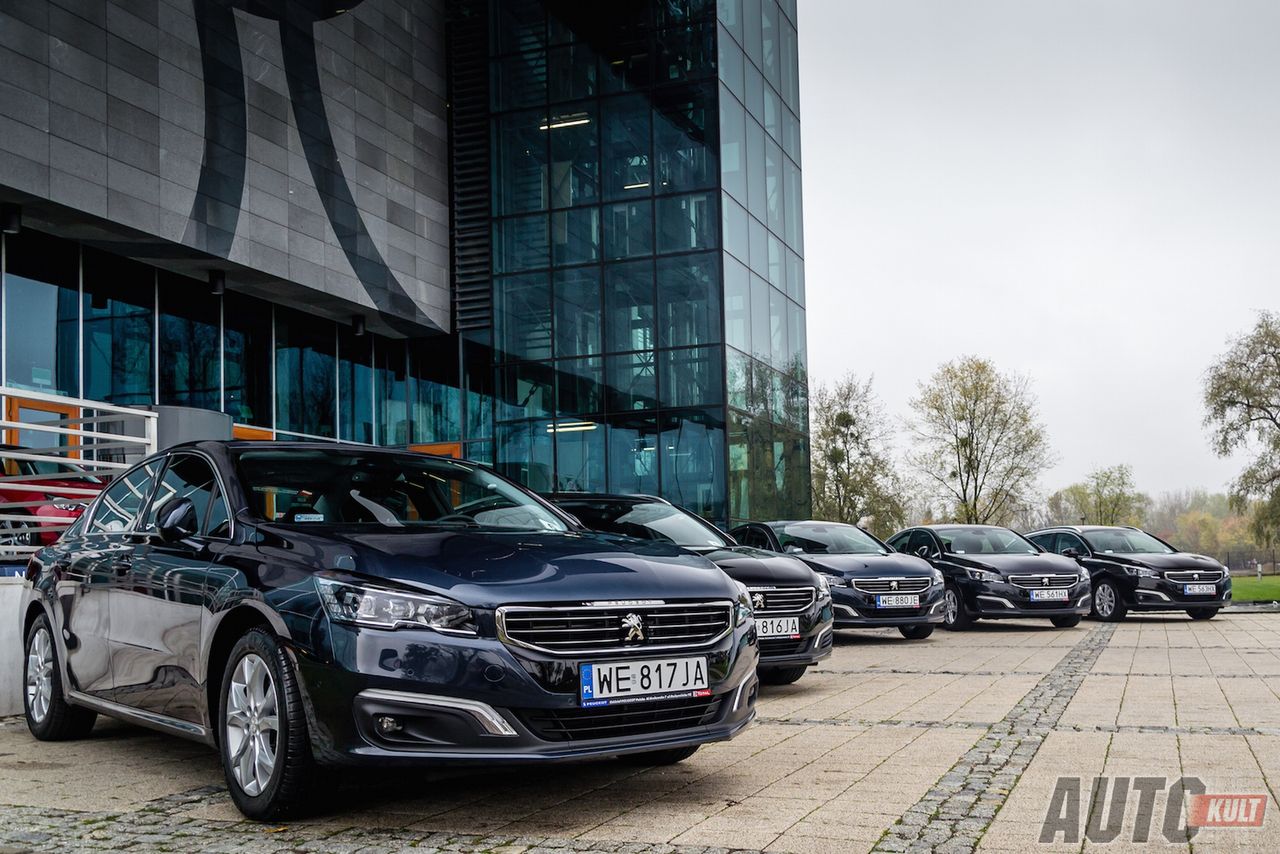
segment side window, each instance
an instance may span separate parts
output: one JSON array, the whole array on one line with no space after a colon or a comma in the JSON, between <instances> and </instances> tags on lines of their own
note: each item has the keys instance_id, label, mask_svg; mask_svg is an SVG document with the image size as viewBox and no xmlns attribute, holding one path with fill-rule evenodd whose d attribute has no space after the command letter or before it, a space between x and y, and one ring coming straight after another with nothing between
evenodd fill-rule
<instances>
[{"instance_id":1,"label":"side window","mask_svg":"<svg viewBox=\"0 0 1280 854\"><path fill-rule=\"evenodd\" d=\"M753 526L743 526L734 532L734 537L743 545L750 547L768 550L770 546L767 536L761 531Z\"/></svg>"},{"instance_id":2,"label":"side window","mask_svg":"<svg viewBox=\"0 0 1280 854\"><path fill-rule=\"evenodd\" d=\"M172 458L162 477L149 507L142 530L154 531L160 507L172 498L180 497L190 499L194 504L197 521L204 523L213 514L221 517L221 521L225 522L227 514L223 500L218 491L216 478L210 465L202 458L189 454L178 454ZM213 529L201 523L200 533L208 533ZM223 505L222 509L217 509L219 504Z\"/></svg>"},{"instance_id":3,"label":"side window","mask_svg":"<svg viewBox=\"0 0 1280 854\"><path fill-rule=\"evenodd\" d=\"M1087 554L1088 552L1084 544L1075 534L1061 533L1057 535L1056 547L1050 550L1060 555L1068 549L1074 549L1081 555ZM1043 543L1037 543L1043 545Z\"/></svg>"},{"instance_id":4,"label":"side window","mask_svg":"<svg viewBox=\"0 0 1280 854\"><path fill-rule=\"evenodd\" d=\"M153 488L156 473L164 461L153 460L119 477L103 493L88 525L87 533L112 533L127 530L137 518L145 501Z\"/></svg>"},{"instance_id":5,"label":"side window","mask_svg":"<svg viewBox=\"0 0 1280 854\"><path fill-rule=\"evenodd\" d=\"M937 549L936 545L929 533L923 530L918 529L912 533L907 550L911 554L916 554L921 547L927 548L929 554L934 553Z\"/></svg>"},{"instance_id":6,"label":"side window","mask_svg":"<svg viewBox=\"0 0 1280 854\"><path fill-rule=\"evenodd\" d=\"M905 553L907 550L907 545L912 532L904 532L887 541L888 543L895 551Z\"/></svg>"},{"instance_id":7,"label":"side window","mask_svg":"<svg viewBox=\"0 0 1280 854\"><path fill-rule=\"evenodd\" d=\"M1055 551L1053 545L1057 534L1044 534L1029 536L1028 539L1045 550L1051 552Z\"/></svg>"}]
</instances>

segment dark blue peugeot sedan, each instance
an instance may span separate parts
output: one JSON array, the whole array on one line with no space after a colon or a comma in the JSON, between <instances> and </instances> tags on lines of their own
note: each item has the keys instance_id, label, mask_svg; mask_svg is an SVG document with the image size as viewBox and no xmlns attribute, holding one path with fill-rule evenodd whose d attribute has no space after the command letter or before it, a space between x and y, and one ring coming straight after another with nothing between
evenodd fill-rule
<instances>
[{"instance_id":1,"label":"dark blue peugeot sedan","mask_svg":"<svg viewBox=\"0 0 1280 854\"><path fill-rule=\"evenodd\" d=\"M589 533L553 506L480 465L401 452L325 444L200 442L155 455L117 477L59 542L37 553L27 568L24 610L26 718L33 735L46 741L84 736L100 713L206 742L220 750L232 799L245 814L258 820L296 814L306 807L313 765L547 761L617 756L652 765L679 762L706 742L732 738L753 718L758 654L751 605L740 587L705 558L669 546Z\"/></svg>"}]
</instances>

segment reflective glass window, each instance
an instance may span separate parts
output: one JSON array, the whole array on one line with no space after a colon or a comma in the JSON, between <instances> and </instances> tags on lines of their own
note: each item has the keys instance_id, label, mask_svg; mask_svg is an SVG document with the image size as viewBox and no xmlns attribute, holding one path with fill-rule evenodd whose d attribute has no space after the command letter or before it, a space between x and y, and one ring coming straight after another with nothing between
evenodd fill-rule
<instances>
[{"instance_id":1,"label":"reflective glass window","mask_svg":"<svg viewBox=\"0 0 1280 854\"><path fill-rule=\"evenodd\" d=\"M789 297L802 305L804 301L804 273L803 262L795 252L788 249L785 252L785 272L786 290Z\"/></svg>"},{"instance_id":2,"label":"reflective glass window","mask_svg":"<svg viewBox=\"0 0 1280 854\"><path fill-rule=\"evenodd\" d=\"M461 356L460 370L464 411L464 437L472 438L491 437L494 412L494 378L493 365L495 356L488 330L472 330L459 333ZM493 460L490 452L489 461Z\"/></svg>"},{"instance_id":3,"label":"reflective glass window","mask_svg":"<svg viewBox=\"0 0 1280 854\"><path fill-rule=\"evenodd\" d=\"M770 329L769 298L771 289L766 280L751 273L751 298L752 352L755 357L766 362L771 358L771 333Z\"/></svg>"},{"instance_id":4,"label":"reflective glass window","mask_svg":"<svg viewBox=\"0 0 1280 854\"><path fill-rule=\"evenodd\" d=\"M497 471L535 491L545 492L553 489L554 479L554 434L550 432L551 421L518 421L498 424L495 445L495 467Z\"/></svg>"},{"instance_id":5,"label":"reflective glass window","mask_svg":"<svg viewBox=\"0 0 1280 854\"><path fill-rule=\"evenodd\" d=\"M720 194L713 190L697 193L671 197L661 197L656 201L659 226L658 253L667 253L714 248L717 243L717 227L719 223L718 199Z\"/></svg>"},{"instance_id":6,"label":"reflective glass window","mask_svg":"<svg viewBox=\"0 0 1280 854\"><path fill-rule=\"evenodd\" d=\"M376 441L374 404L374 390L373 348L375 336L370 335L356 336L347 328L341 328L339 336L338 376L339 380L339 410L338 423L340 439L371 444Z\"/></svg>"},{"instance_id":7,"label":"reflective glass window","mask_svg":"<svg viewBox=\"0 0 1280 854\"><path fill-rule=\"evenodd\" d=\"M509 55L493 60L490 66L491 76L490 96L492 108L496 110L507 110L541 105L547 98L548 56L543 50L527 53Z\"/></svg>"},{"instance_id":8,"label":"reflective glass window","mask_svg":"<svg viewBox=\"0 0 1280 854\"><path fill-rule=\"evenodd\" d=\"M763 277L767 277L768 271L768 232L766 226L759 220L753 217L749 222L749 240L750 244L749 253L749 265L752 271Z\"/></svg>"},{"instance_id":9,"label":"reflective glass window","mask_svg":"<svg viewBox=\"0 0 1280 854\"><path fill-rule=\"evenodd\" d=\"M603 412L605 408L604 393L603 362L600 357L558 360L555 364L557 389L557 410L563 416L580 416Z\"/></svg>"},{"instance_id":10,"label":"reflective glass window","mask_svg":"<svg viewBox=\"0 0 1280 854\"><path fill-rule=\"evenodd\" d=\"M771 287L769 291L770 364L778 368L784 368L788 361L788 327L787 306L789 302L781 292Z\"/></svg>"},{"instance_id":11,"label":"reflective glass window","mask_svg":"<svg viewBox=\"0 0 1280 854\"><path fill-rule=\"evenodd\" d=\"M745 264L749 261L750 238L749 223L750 218L747 213L746 209L736 202L731 197L723 196L723 232L724 248Z\"/></svg>"},{"instance_id":12,"label":"reflective glass window","mask_svg":"<svg viewBox=\"0 0 1280 854\"><path fill-rule=\"evenodd\" d=\"M734 38L740 42L744 41L743 16L743 0L717 0L717 18Z\"/></svg>"},{"instance_id":13,"label":"reflective glass window","mask_svg":"<svg viewBox=\"0 0 1280 854\"><path fill-rule=\"evenodd\" d=\"M781 101L777 93L770 86L765 86L763 93L763 116L762 123L769 137L780 143L783 136L782 119L781 114L783 110Z\"/></svg>"},{"instance_id":14,"label":"reflective glass window","mask_svg":"<svg viewBox=\"0 0 1280 854\"><path fill-rule=\"evenodd\" d=\"M380 339L375 352L377 367L375 380L378 390L378 443L386 445L405 445L410 443L410 429L407 399L408 371L406 344L403 340Z\"/></svg>"},{"instance_id":15,"label":"reflective glass window","mask_svg":"<svg viewBox=\"0 0 1280 854\"><path fill-rule=\"evenodd\" d=\"M783 216L783 199L782 156L780 147L771 139L765 139L765 185L767 218L766 223L773 232L780 235L784 233Z\"/></svg>"},{"instance_id":16,"label":"reflective glass window","mask_svg":"<svg viewBox=\"0 0 1280 854\"><path fill-rule=\"evenodd\" d=\"M524 275L501 277L495 280L494 289L495 327L500 354L499 358L505 360L532 359L549 359L552 355L552 320L550 282L547 273L533 273Z\"/></svg>"},{"instance_id":17,"label":"reflective glass window","mask_svg":"<svg viewBox=\"0 0 1280 854\"><path fill-rule=\"evenodd\" d=\"M746 143L747 191L748 210L759 220L764 221L767 216L767 192L765 166L765 135L762 127L756 122L749 119L746 122Z\"/></svg>"},{"instance_id":18,"label":"reflective glass window","mask_svg":"<svg viewBox=\"0 0 1280 854\"><path fill-rule=\"evenodd\" d=\"M649 97L642 95L608 98L602 102L602 170L605 200L611 200L650 195L652 178L650 142L651 132L651 114Z\"/></svg>"},{"instance_id":19,"label":"reflective glass window","mask_svg":"<svg viewBox=\"0 0 1280 854\"><path fill-rule=\"evenodd\" d=\"M784 203L785 234L786 243L798 252L803 252L802 215L802 193L801 170L790 159L784 158L785 172L784 188L785 196Z\"/></svg>"},{"instance_id":20,"label":"reflective glass window","mask_svg":"<svg viewBox=\"0 0 1280 854\"><path fill-rule=\"evenodd\" d=\"M798 117L790 110L783 110L783 137L782 142L784 150L789 157L797 163L801 163L800 125Z\"/></svg>"},{"instance_id":21,"label":"reflective glass window","mask_svg":"<svg viewBox=\"0 0 1280 854\"><path fill-rule=\"evenodd\" d=\"M87 529L88 533L113 533L126 530L135 522L141 513L144 504L154 489L156 478L164 462L164 458L156 458L145 463L118 478L104 491L95 508Z\"/></svg>"},{"instance_id":22,"label":"reflective glass window","mask_svg":"<svg viewBox=\"0 0 1280 854\"><path fill-rule=\"evenodd\" d=\"M552 48L548 52L548 91L551 102L574 100L593 96L598 93L597 72L598 56L589 44L579 43Z\"/></svg>"},{"instance_id":23,"label":"reflective glass window","mask_svg":"<svg viewBox=\"0 0 1280 854\"><path fill-rule=\"evenodd\" d=\"M500 384L500 402L498 417L503 420L548 416L554 413L555 374L551 363L522 363L499 368Z\"/></svg>"},{"instance_id":24,"label":"reflective glass window","mask_svg":"<svg viewBox=\"0 0 1280 854\"><path fill-rule=\"evenodd\" d=\"M606 258L612 260L653 254L653 203L649 200L608 204L604 207L606 252Z\"/></svg>"},{"instance_id":25,"label":"reflective glass window","mask_svg":"<svg viewBox=\"0 0 1280 854\"><path fill-rule=\"evenodd\" d=\"M698 189L715 186L719 166L717 158L719 131L714 112L715 98L713 84L670 89L657 94L653 111L656 191L663 193Z\"/></svg>"},{"instance_id":26,"label":"reflective glass window","mask_svg":"<svg viewBox=\"0 0 1280 854\"><path fill-rule=\"evenodd\" d=\"M272 306L258 299L228 292L223 298L224 336L224 410L236 423L264 427L272 427Z\"/></svg>"},{"instance_id":27,"label":"reflective glass window","mask_svg":"<svg viewBox=\"0 0 1280 854\"><path fill-rule=\"evenodd\" d=\"M410 347L410 395L412 434L412 442L416 444L455 442L461 438L460 393L456 386L455 373L451 368L455 361L441 349L450 349L451 343L446 337L438 341L429 339L413 342Z\"/></svg>"},{"instance_id":28,"label":"reflective glass window","mask_svg":"<svg viewBox=\"0 0 1280 854\"><path fill-rule=\"evenodd\" d=\"M749 394L753 361L750 357L732 348L728 348L726 354L726 386L727 402L729 406L744 410L748 409L749 401Z\"/></svg>"},{"instance_id":29,"label":"reflective glass window","mask_svg":"<svg viewBox=\"0 0 1280 854\"><path fill-rule=\"evenodd\" d=\"M724 276L725 300L725 334L726 342L744 352L752 352L751 336L752 332L751 319L751 287L750 276L745 266L730 257L726 257Z\"/></svg>"},{"instance_id":30,"label":"reflective glass window","mask_svg":"<svg viewBox=\"0 0 1280 854\"><path fill-rule=\"evenodd\" d=\"M515 272L548 267L550 263L548 239L548 217L544 213L528 216L510 218L498 221L494 226L494 272Z\"/></svg>"},{"instance_id":31,"label":"reflective glass window","mask_svg":"<svg viewBox=\"0 0 1280 854\"><path fill-rule=\"evenodd\" d=\"M494 119L493 195L495 215L507 215L541 210L547 207L548 134L547 113L543 110L531 110L499 116Z\"/></svg>"},{"instance_id":32,"label":"reflective glass window","mask_svg":"<svg viewBox=\"0 0 1280 854\"><path fill-rule=\"evenodd\" d=\"M621 264L612 264L605 267L605 296L606 330L605 349L611 352L652 349L655 344L655 292L653 262L648 260Z\"/></svg>"},{"instance_id":33,"label":"reflective glass window","mask_svg":"<svg viewBox=\"0 0 1280 854\"><path fill-rule=\"evenodd\" d=\"M608 388L608 398L607 405L610 411L617 412L654 409L657 405L657 372L653 350L629 354L606 356L606 369Z\"/></svg>"},{"instance_id":34,"label":"reflective glass window","mask_svg":"<svg viewBox=\"0 0 1280 854\"><path fill-rule=\"evenodd\" d=\"M784 100L791 109L795 110L799 108L798 47L798 39L796 27L784 19L781 23L781 84L780 89Z\"/></svg>"},{"instance_id":35,"label":"reflective glass window","mask_svg":"<svg viewBox=\"0 0 1280 854\"><path fill-rule=\"evenodd\" d=\"M720 117L720 159L722 183L724 190L741 202L747 202L747 179L745 155L745 111L739 102L722 89L719 103Z\"/></svg>"},{"instance_id":36,"label":"reflective glass window","mask_svg":"<svg viewBox=\"0 0 1280 854\"><path fill-rule=\"evenodd\" d=\"M726 451L724 417L715 409L674 412L664 416L659 442L661 483L661 495L676 504L714 522L726 520L724 465Z\"/></svg>"},{"instance_id":37,"label":"reflective glass window","mask_svg":"<svg viewBox=\"0 0 1280 854\"><path fill-rule=\"evenodd\" d=\"M708 406L723 403L723 375L721 347L697 347L658 351L661 375L661 402L664 407Z\"/></svg>"},{"instance_id":38,"label":"reflective glass window","mask_svg":"<svg viewBox=\"0 0 1280 854\"><path fill-rule=\"evenodd\" d=\"M771 284L780 289L785 289L784 257L785 253L782 241L770 231L766 236L767 262L766 277Z\"/></svg>"},{"instance_id":39,"label":"reflective glass window","mask_svg":"<svg viewBox=\"0 0 1280 854\"><path fill-rule=\"evenodd\" d=\"M331 439L335 434L335 397L337 386L336 363L336 328L334 322L278 307L276 313L276 429Z\"/></svg>"},{"instance_id":40,"label":"reflective glass window","mask_svg":"<svg viewBox=\"0 0 1280 854\"><path fill-rule=\"evenodd\" d=\"M659 492L658 463L658 427L655 417L626 414L610 417L608 421L608 491L622 493L655 494Z\"/></svg>"},{"instance_id":41,"label":"reflective glass window","mask_svg":"<svg viewBox=\"0 0 1280 854\"><path fill-rule=\"evenodd\" d=\"M6 262L3 307L8 385L53 394L79 396L79 245L24 228L18 235L3 235Z\"/></svg>"},{"instance_id":42,"label":"reflective glass window","mask_svg":"<svg viewBox=\"0 0 1280 854\"><path fill-rule=\"evenodd\" d=\"M153 403L154 370L155 268L117 256L85 247L83 251L84 274L83 321L84 397L122 405L145 405Z\"/></svg>"},{"instance_id":43,"label":"reflective glass window","mask_svg":"<svg viewBox=\"0 0 1280 854\"><path fill-rule=\"evenodd\" d=\"M546 43L546 16L544 4L538 0L503 0L503 2L492 4L491 25L491 47L494 54L531 50L544 47Z\"/></svg>"},{"instance_id":44,"label":"reflective glass window","mask_svg":"<svg viewBox=\"0 0 1280 854\"><path fill-rule=\"evenodd\" d=\"M158 298L160 311L159 324L159 403L218 410L220 406L221 359L220 350L220 297L213 295L206 282L159 270Z\"/></svg>"},{"instance_id":45,"label":"reflective glass window","mask_svg":"<svg viewBox=\"0 0 1280 854\"><path fill-rule=\"evenodd\" d=\"M203 525L210 507L217 496L217 483L212 467L202 458L192 454L174 454L159 480L147 510L145 518L138 528L144 531L156 531L159 510L165 502L175 498L188 498L194 506L199 533L209 532Z\"/></svg>"},{"instance_id":46,"label":"reflective glass window","mask_svg":"<svg viewBox=\"0 0 1280 854\"><path fill-rule=\"evenodd\" d=\"M593 266L557 271L554 275L555 325L556 357L597 355L602 349L602 297L600 268Z\"/></svg>"},{"instance_id":47,"label":"reflective glass window","mask_svg":"<svg viewBox=\"0 0 1280 854\"><path fill-rule=\"evenodd\" d=\"M657 83L668 83L714 76L716 69L715 24L710 23L674 27L661 31L657 37Z\"/></svg>"},{"instance_id":48,"label":"reflective glass window","mask_svg":"<svg viewBox=\"0 0 1280 854\"><path fill-rule=\"evenodd\" d=\"M779 11L774 0L762 0L762 34L761 67L768 81L776 88L781 88L781 69L780 52Z\"/></svg>"},{"instance_id":49,"label":"reflective glass window","mask_svg":"<svg viewBox=\"0 0 1280 854\"><path fill-rule=\"evenodd\" d=\"M805 309L788 300L787 307L787 317L789 356L786 368L792 373L799 376L804 376L807 368L807 335Z\"/></svg>"},{"instance_id":50,"label":"reflective glass window","mask_svg":"<svg viewBox=\"0 0 1280 854\"><path fill-rule=\"evenodd\" d=\"M745 95L744 102L748 115L758 123L763 123L764 116L763 93L766 86L762 75L753 64L747 63L744 72L744 85Z\"/></svg>"},{"instance_id":51,"label":"reflective glass window","mask_svg":"<svg viewBox=\"0 0 1280 854\"><path fill-rule=\"evenodd\" d=\"M762 48L762 0L743 0L744 44L747 54L751 58L758 64L761 62Z\"/></svg>"},{"instance_id":52,"label":"reflective glass window","mask_svg":"<svg viewBox=\"0 0 1280 854\"><path fill-rule=\"evenodd\" d=\"M638 33L630 37L625 37L601 47L599 80L601 91L606 94L634 91L648 86L652 75L651 37ZM646 4L625 4L641 10L647 9Z\"/></svg>"},{"instance_id":53,"label":"reflective glass window","mask_svg":"<svg viewBox=\"0 0 1280 854\"><path fill-rule=\"evenodd\" d=\"M600 159L598 139L599 128L594 105L581 103L568 106L552 112L546 133L550 138L550 203L552 207L567 207L593 203L599 201L599 179Z\"/></svg>"},{"instance_id":54,"label":"reflective glass window","mask_svg":"<svg viewBox=\"0 0 1280 854\"><path fill-rule=\"evenodd\" d=\"M607 488L606 477L606 432L603 424L589 421L560 421L553 426L556 450L556 489L560 491L601 491Z\"/></svg>"},{"instance_id":55,"label":"reflective glass window","mask_svg":"<svg viewBox=\"0 0 1280 854\"><path fill-rule=\"evenodd\" d=\"M659 346L666 347L714 344L720 340L720 284L717 252L659 259L657 266Z\"/></svg>"},{"instance_id":56,"label":"reflective glass window","mask_svg":"<svg viewBox=\"0 0 1280 854\"><path fill-rule=\"evenodd\" d=\"M740 47L735 40L728 35L726 30L722 29L719 34L718 45L718 60L720 80L740 99L745 97L744 88L744 56Z\"/></svg>"},{"instance_id":57,"label":"reflective glass window","mask_svg":"<svg viewBox=\"0 0 1280 854\"><path fill-rule=\"evenodd\" d=\"M592 262L600 259L601 246L600 223L600 210L596 206L558 211L551 213L551 228L552 260L555 265L560 266Z\"/></svg>"},{"instance_id":58,"label":"reflective glass window","mask_svg":"<svg viewBox=\"0 0 1280 854\"><path fill-rule=\"evenodd\" d=\"M668 26L676 24L703 20L714 17L716 6L715 0L664 0L657 4L657 25L662 26Z\"/></svg>"}]
</instances>

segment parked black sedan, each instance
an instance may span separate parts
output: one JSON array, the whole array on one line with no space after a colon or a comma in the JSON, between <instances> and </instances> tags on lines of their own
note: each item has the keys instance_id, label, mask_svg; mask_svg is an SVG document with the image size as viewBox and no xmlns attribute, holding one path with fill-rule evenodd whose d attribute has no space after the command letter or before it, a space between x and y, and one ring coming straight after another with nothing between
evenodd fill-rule
<instances>
[{"instance_id":1,"label":"parked black sedan","mask_svg":"<svg viewBox=\"0 0 1280 854\"><path fill-rule=\"evenodd\" d=\"M896 627L906 639L928 638L943 619L944 584L941 573L918 556L894 553L893 549L862 529L848 524L813 521L750 522L733 529L731 534L742 543L777 552L792 554L829 578L836 629Z\"/></svg>"},{"instance_id":2,"label":"parked black sedan","mask_svg":"<svg viewBox=\"0 0 1280 854\"><path fill-rule=\"evenodd\" d=\"M643 495L620 495L585 493L559 493L548 498L593 530L671 543L706 556L747 589L752 599L760 650L759 674L766 684L790 684L798 680L809 667L832 654L832 604L826 578L794 558L738 545L732 538L706 520L659 497Z\"/></svg>"},{"instance_id":3,"label":"parked black sedan","mask_svg":"<svg viewBox=\"0 0 1280 854\"><path fill-rule=\"evenodd\" d=\"M1184 611L1194 619L1209 620L1231 601L1231 578L1225 568L1213 558L1180 551L1154 536L1134 527L1098 526L1062 526L1029 533L1028 538L1046 550L1075 560L1091 574L1093 593L1093 616L1105 621L1120 621L1131 611Z\"/></svg>"},{"instance_id":4,"label":"parked black sedan","mask_svg":"<svg viewBox=\"0 0 1280 854\"><path fill-rule=\"evenodd\" d=\"M1048 617L1056 628L1075 627L1090 609L1091 589L1088 573L1068 558L1046 552L1031 541L1007 528L981 525L934 525L910 528L894 535L888 541L897 551L908 551L922 556L943 573L946 583L943 626L953 630L968 628L975 619Z\"/></svg>"},{"instance_id":5,"label":"parked black sedan","mask_svg":"<svg viewBox=\"0 0 1280 854\"><path fill-rule=\"evenodd\" d=\"M25 637L25 708L29 729L43 741L85 735L98 712L203 741L220 750L232 799L252 819L275 818L305 808L313 763L385 765L446 761L524 762L625 755L650 764L679 762L705 742L731 738L754 716L758 654L749 598L709 560L674 547L592 534L536 496L479 465L401 452L327 444L199 442L150 457L115 480L59 542L36 553L27 570L22 629Z\"/></svg>"}]
</instances>

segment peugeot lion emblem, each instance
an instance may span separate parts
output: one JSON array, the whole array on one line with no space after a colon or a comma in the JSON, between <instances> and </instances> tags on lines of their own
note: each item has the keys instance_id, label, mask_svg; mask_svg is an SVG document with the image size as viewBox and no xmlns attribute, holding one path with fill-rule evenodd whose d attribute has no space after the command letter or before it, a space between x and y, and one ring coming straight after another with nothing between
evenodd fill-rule
<instances>
[{"instance_id":1,"label":"peugeot lion emblem","mask_svg":"<svg viewBox=\"0 0 1280 854\"><path fill-rule=\"evenodd\" d=\"M766 600L764 594L759 592L753 594L752 600L754 609L759 610L765 610Z\"/></svg>"},{"instance_id":2,"label":"peugeot lion emblem","mask_svg":"<svg viewBox=\"0 0 1280 854\"><path fill-rule=\"evenodd\" d=\"M1198 572L1194 572L1196 573L1193 573L1193 580L1199 581L1200 577L1200 576Z\"/></svg>"},{"instance_id":3,"label":"peugeot lion emblem","mask_svg":"<svg viewBox=\"0 0 1280 854\"><path fill-rule=\"evenodd\" d=\"M1047 575L1042 578L1042 586L1046 587L1050 585L1050 579Z\"/></svg>"},{"instance_id":4,"label":"peugeot lion emblem","mask_svg":"<svg viewBox=\"0 0 1280 854\"><path fill-rule=\"evenodd\" d=\"M629 613L622 618L621 624L626 633L624 642L639 642L645 640L645 634L643 621L639 614L633 613Z\"/></svg>"},{"instance_id":5,"label":"peugeot lion emblem","mask_svg":"<svg viewBox=\"0 0 1280 854\"><path fill-rule=\"evenodd\" d=\"M895 591L899 589L899 582L893 579L890 583L890 589Z\"/></svg>"}]
</instances>

